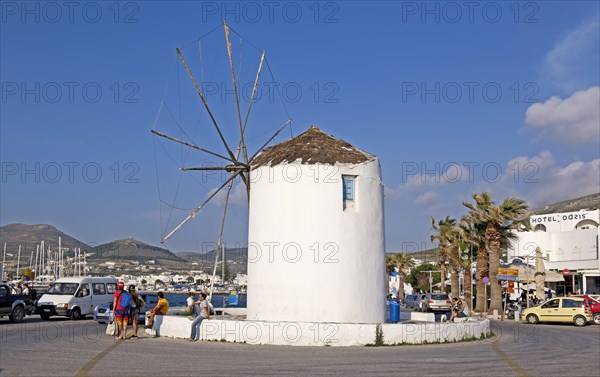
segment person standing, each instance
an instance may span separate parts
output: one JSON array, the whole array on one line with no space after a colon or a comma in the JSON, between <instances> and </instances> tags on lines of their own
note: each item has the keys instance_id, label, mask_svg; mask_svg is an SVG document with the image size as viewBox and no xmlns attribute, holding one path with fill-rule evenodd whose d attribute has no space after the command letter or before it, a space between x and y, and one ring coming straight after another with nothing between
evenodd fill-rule
<instances>
[{"instance_id":1,"label":"person standing","mask_svg":"<svg viewBox=\"0 0 600 377\"><path fill-rule=\"evenodd\" d=\"M138 319L140 312L141 308L143 308L146 304L142 297L137 294L135 285L131 285L127 288L132 297L131 304L129 311L129 316L132 321L133 331L132 338L138 338L137 331L138 333Z\"/></svg>"},{"instance_id":2,"label":"person standing","mask_svg":"<svg viewBox=\"0 0 600 377\"><path fill-rule=\"evenodd\" d=\"M152 309L151 309L149 318L148 323L145 328L152 328L154 321L155 316L158 315L166 315L168 312L169 305L168 301L164 298L164 293L160 290L157 295L159 297L157 305Z\"/></svg>"},{"instance_id":3,"label":"person standing","mask_svg":"<svg viewBox=\"0 0 600 377\"><path fill-rule=\"evenodd\" d=\"M193 307L198 306L200 310L200 314L196 317L192 323L191 328L191 332L190 341L195 341L199 340L200 334L200 328L201 324L204 319L210 319L210 312L208 302L206 299L206 293L199 293L199 301L193 302Z\"/></svg>"},{"instance_id":4,"label":"person standing","mask_svg":"<svg viewBox=\"0 0 600 377\"><path fill-rule=\"evenodd\" d=\"M23 283L22 293L20 294L26 295L30 295L30 290L27 283Z\"/></svg>"},{"instance_id":5,"label":"person standing","mask_svg":"<svg viewBox=\"0 0 600 377\"><path fill-rule=\"evenodd\" d=\"M122 305L123 295L126 294L124 287L124 282L118 282L118 290L114 293L112 306L114 314L115 321L118 329L117 340L124 340L125 338L128 323L129 309L123 307Z\"/></svg>"}]
</instances>

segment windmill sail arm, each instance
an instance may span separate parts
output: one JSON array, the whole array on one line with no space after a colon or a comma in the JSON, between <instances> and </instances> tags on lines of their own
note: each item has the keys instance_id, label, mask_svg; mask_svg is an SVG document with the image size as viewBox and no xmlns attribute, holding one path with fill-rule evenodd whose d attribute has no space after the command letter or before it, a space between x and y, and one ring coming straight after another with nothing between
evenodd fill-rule
<instances>
[{"instance_id":1,"label":"windmill sail arm","mask_svg":"<svg viewBox=\"0 0 600 377\"><path fill-rule=\"evenodd\" d=\"M243 171L239 170L238 172L234 173L216 190L199 206L195 209L178 225L168 234L161 240L161 243L164 243L184 225L189 221L196 216L199 211L213 198L217 195L217 193L238 175Z\"/></svg>"},{"instance_id":2,"label":"windmill sail arm","mask_svg":"<svg viewBox=\"0 0 600 377\"><path fill-rule=\"evenodd\" d=\"M168 135L156 130L151 130L152 133L156 135L182 144L190 147L204 152L223 159L230 161L235 164L236 163L238 163L233 159L205 149L198 146L192 143L187 142Z\"/></svg>"},{"instance_id":3,"label":"windmill sail arm","mask_svg":"<svg viewBox=\"0 0 600 377\"><path fill-rule=\"evenodd\" d=\"M211 111L209 106L192 73L180 50L177 48L176 50L177 54L181 61L197 92L200 97L202 102L214 125L220 138L226 149L231 159L236 160L224 137Z\"/></svg>"},{"instance_id":4,"label":"windmill sail arm","mask_svg":"<svg viewBox=\"0 0 600 377\"><path fill-rule=\"evenodd\" d=\"M237 170L247 170L248 168L247 166L243 165L227 165L229 166L201 167L185 167L179 168L179 170L184 171L223 171L234 172Z\"/></svg>"},{"instance_id":5,"label":"windmill sail arm","mask_svg":"<svg viewBox=\"0 0 600 377\"><path fill-rule=\"evenodd\" d=\"M246 163L248 162L248 158L245 146L244 137L244 128L242 123L240 106L237 85L237 81L235 77L235 72L234 68L232 52L231 43L229 35L229 28L224 20L224 29L226 41L228 55L231 73L232 80L234 91L234 95L236 106L240 135L240 140L238 144L242 146L244 161Z\"/></svg>"},{"instance_id":6,"label":"windmill sail arm","mask_svg":"<svg viewBox=\"0 0 600 377\"><path fill-rule=\"evenodd\" d=\"M285 124L276 131L257 151L252 157L250 160L251 161L268 145L280 132L290 124L291 124L292 120L290 118L289 120L285 122Z\"/></svg>"}]
</instances>

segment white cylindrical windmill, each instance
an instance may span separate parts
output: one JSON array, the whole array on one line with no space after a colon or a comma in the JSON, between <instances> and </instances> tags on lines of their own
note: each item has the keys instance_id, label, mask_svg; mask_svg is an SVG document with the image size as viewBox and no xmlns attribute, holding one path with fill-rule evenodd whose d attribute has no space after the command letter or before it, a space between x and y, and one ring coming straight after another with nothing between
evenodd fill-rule
<instances>
[{"instance_id":1,"label":"white cylindrical windmill","mask_svg":"<svg viewBox=\"0 0 600 377\"><path fill-rule=\"evenodd\" d=\"M244 113L238 95L239 80L235 70L229 27L224 24L227 53L232 82L239 139L233 145L228 141L207 101L201 82L197 81L181 50L177 48L177 54L222 144L222 151L213 151L200 146L175 122L186 140L172 136L153 128L152 132L160 139L165 138L222 160L226 165L203 164L199 167L180 166L181 171L223 171L228 178L218 187L208 193L206 199L166 235L162 236L163 243L195 217L219 192L224 191L224 203L216 246L211 293L219 257L224 264L223 233L232 185L240 183L245 186L249 200L248 303L247 318L253 320L364 323L379 323L385 320L385 267L383 213L383 190L379 162L377 158L313 127L303 134L268 149L264 150L291 121L290 116L253 154L248 153L245 135L252 105L256 102L263 62L268 66L265 51L261 52L260 61ZM157 121L166 105L161 104ZM172 209L176 206L158 198Z\"/></svg>"},{"instance_id":2,"label":"white cylindrical windmill","mask_svg":"<svg viewBox=\"0 0 600 377\"><path fill-rule=\"evenodd\" d=\"M248 306L247 319L252 320L359 323L379 323L385 320L385 264L383 186L378 158L359 149L312 126L303 134L265 150L252 161L251 172L252 191L250 197L248 267Z\"/></svg>"}]
</instances>

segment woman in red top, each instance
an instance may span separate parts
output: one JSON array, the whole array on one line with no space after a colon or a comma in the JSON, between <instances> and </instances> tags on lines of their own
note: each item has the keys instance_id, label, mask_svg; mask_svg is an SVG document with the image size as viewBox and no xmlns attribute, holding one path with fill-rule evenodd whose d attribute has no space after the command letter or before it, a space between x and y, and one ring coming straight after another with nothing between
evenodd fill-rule
<instances>
[{"instance_id":1,"label":"woman in red top","mask_svg":"<svg viewBox=\"0 0 600 377\"><path fill-rule=\"evenodd\" d=\"M118 330L117 340L124 340L126 335L127 328L128 322L129 309L121 307L122 297L124 290L124 282L118 282L118 290L114 293L113 300L113 305L114 315Z\"/></svg>"}]
</instances>

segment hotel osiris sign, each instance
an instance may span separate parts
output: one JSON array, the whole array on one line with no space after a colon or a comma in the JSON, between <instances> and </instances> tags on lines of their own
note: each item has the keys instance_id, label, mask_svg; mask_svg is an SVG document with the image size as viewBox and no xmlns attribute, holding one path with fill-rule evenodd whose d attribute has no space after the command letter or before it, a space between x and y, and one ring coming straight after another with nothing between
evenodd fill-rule
<instances>
[{"instance_id":1,"label":"hotel osiris sign","mask_svg":"<svg viewBox=\"0 0 600 377\"><path fill-rule=\"evenodd\" d=\"M598 222L598 210L594 210L592 211L582 211L562 213L556 213L531 216L530 221L531 225L535 226L539 224L543 225L550 230L550 228L565 230L569 230L574 229L579 222L589 219Z\"/></svg>"}]
</instances>

